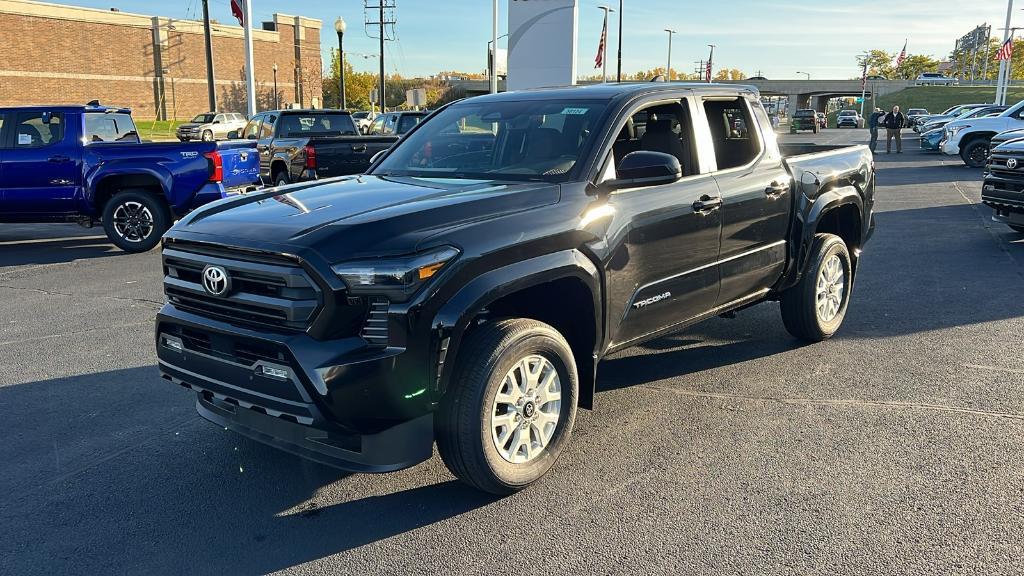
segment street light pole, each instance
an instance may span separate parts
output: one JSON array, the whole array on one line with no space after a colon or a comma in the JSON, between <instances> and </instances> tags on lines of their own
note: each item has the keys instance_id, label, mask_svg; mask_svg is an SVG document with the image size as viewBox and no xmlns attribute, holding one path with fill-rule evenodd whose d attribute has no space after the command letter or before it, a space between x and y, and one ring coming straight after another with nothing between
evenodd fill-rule
<instances>
[{"instance_id":1,"label":"street light pole","mask_svg":"<svg viewBox=\"0 0 1024 576\"><path fill-rule=\"evenodd\" d=\"M622 46L623 24L623 0L619 0L618 35L617 67L617 82L622 82Z\"/></svg>"},{"instance_id":2,"label":"street light pole","mask_svg":"<svg viewBox=\"0 0 1024 576\"><path fill-rule=\"evenodd\" d=\"M493 76L494 89L496 94L497 88L497 46L494 40L488 40L487 49L489 55L488 70L488 80L491 81ZM504 34L497 37L498 40L508 37L508 34Z\"/></svg>"},{"instance_id":3,"label":"street light pole","mask_svg":"<svg viewBox=\"0 0 1024 576\"><path fill-rule=\"evenodd\" d=\"M273 73L274 97L274 104L275 110L280 110L279 99L278 85L277 78L278 66L275 62L272 67Z\"/></svg>"},{"instance_id":4,"label":"street light pole","mask_svg":"<svg viewBox=\"0 0 1024 576\"><path fill-rule=\"evenodd\" d=\"M338 36L339 50L339 103L342 110L347 109L347 102L345 80L345 63L343 45L343 36L346 29L346 22L340 15L335 22L335 28Z\"/></svg>"},{"instance_id":5,"label":"street light pole","mask_svg":"<svg viewBox=\"0 0 1024 576\"><path fill-rule=\"evenodd\" d=\"M613 8L603 5L597 7L604 12L604 17L603 31L604 37L601 47L602 52L601 56L602 66L602 81L607 84L607 34L608 14L615 11Z\"/></svg>"},{"instance_id":6,"label":"street light pole","mask_svg":"<svg viewBox=\"0 0 1024 576\"><path fill-rule=\"evenodd\" d=\"M1006 71L1010 63L1005 60L1000 60L998 77L996 92L995 104L1002 104L1005 100L1006 90L1005 81ZM1006 19L1003 42L1004 44L1012 35L1011 26L1013 4L1013 0L1008 0Z\"/></svg>"},{"instance_id":7,"label":"street light pole","mask_svg":"<svg viewBox=\"0 0 1024 576\"><path fill-rule=\"evenodd\" d=\"M492 11L492 35L491 42L493 46L490 56L490 82L489 91L492 95L498 92L497 71L497 64L496 59L499 19L499 4L498 0L493 0Z\"/></svg>"},{"instance_id":8,"label":"street light pole","mask_svg":"<svg viewBox=\"0 0 1024 576\"><path fill-rule=\"evenodd\" d=\"M807 77L808 82L810 79L810 73L806 72L797 71L796 74L805 74Z\"/></svg>"},{"instance_id":9,"label":"street light pole","mask_svg":"<svg viewBox=\"0 0 1024 576\"><path fill-rule=\"evenodd\" d=\"M672 50L672 37L676 32L675 30L667 28L663 30L668 33L668 52L666 74L666 81L671 81L671 72Z\"/></svg>"}]
</instances>

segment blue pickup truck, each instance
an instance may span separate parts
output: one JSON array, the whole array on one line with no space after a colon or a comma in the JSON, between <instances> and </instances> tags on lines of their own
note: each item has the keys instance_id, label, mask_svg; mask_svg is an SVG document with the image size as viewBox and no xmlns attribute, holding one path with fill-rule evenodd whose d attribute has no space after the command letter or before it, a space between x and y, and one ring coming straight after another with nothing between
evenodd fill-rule
<instances>
[{"instance_id":1,"label":"blue pickup truck","mask_svg":"<svg viewBox=\"0 0 1024 576\"><path fill-rule=\"evenodd\" d=\"M74 222L89 227L100 221L112 243L129 252L142 252L153 248L173 221L205 203L254 188L259 184L259 157L252 142L142 143L128 109L107 107L93 103L83 106L40 106L0 108L0 222Z\"/></svg>"}]
</instances>

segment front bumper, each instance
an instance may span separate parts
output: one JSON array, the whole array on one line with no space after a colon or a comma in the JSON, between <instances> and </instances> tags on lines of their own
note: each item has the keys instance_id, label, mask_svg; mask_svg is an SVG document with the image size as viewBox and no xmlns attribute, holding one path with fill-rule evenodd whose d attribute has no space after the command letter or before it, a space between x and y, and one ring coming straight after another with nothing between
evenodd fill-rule
<instances>
[{"instance_id":1,"label":"front bumper","mask_svg":"<svg viewBox=\"0 0 1024 576\"><path fill-rule=\"evenodd\" d=\"M161 377L197 392L197 410L204 418L255 440L321 463L354 472L385 472L410 467L431 457L433 445L433 408L424 381L427 369L415 374L408 369L409 360L404 348L370 348L360 336L318 341L304 333L279 333L246 329L165 305L156 318L156 346Z\"/></svg>"},{"instance_id":2,"label":"front bumper","mask_svg":"<svg viewBox=\"0 0 1024 576\"><path fill-rule=\"evenodd\" d=\"M940 144L940 148L943 153L947 155L960 155L960 149L957 141L943 140Z\"/></svg>"}]
</instances>

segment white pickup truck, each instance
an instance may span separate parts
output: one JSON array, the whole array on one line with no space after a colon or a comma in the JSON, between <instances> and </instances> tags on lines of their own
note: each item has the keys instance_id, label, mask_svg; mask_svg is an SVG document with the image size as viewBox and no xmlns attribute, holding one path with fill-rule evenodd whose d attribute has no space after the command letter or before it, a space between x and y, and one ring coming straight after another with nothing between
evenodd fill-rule
<instances>
[{"instance_id":1,"label":"white pickup truck","mask_svg":"<svg viewBox=\"0 0 1024 576\"><path fill-rule=\"evenodd\" d=\"M947 155L959 155L967 166L974 167L982 167L986 163L990 142L993 136L1001 132L1024 127L1024 100L1011 107L998 116L955 120L945 125L943 138L940 144L940 150Z\"/></svg>"}]
</instances>

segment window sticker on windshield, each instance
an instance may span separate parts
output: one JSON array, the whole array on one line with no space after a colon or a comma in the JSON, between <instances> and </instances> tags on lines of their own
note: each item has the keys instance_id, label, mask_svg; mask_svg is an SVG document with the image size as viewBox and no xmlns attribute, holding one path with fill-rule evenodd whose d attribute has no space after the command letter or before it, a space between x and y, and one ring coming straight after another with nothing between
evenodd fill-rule
<instances>
[{"instance_id":1,"label":"window sticker on windshield","mask_svg":"<svg viewBox=\"0 0 1024 576\"><path fill-rule=\"evenodd\" d=\"M18 145L32 145L32 136L29 134L18 134Z\"/></svg>"},{"instance_id":2,"label":"window sticker on windshield","mask_svg":"<svg viewBox=\"0 0 1024 576\"><path fill-rule=\"evenodd\" d=\"M315 119L311 117L300 117L299 120L300 124L307 127L311 127L314 125Z\"/></svg>"},{"instance_id":3,"label":"window sticker on windshield","mask_svg":"<svg viewBox=\"0 0 1024 576\"><path fill-rule=\"evenodd\" d=\"M584 115L588 112L588 108L572 107L565 107L561 112L562 115Z\"/></svg>"}]
</instances>

